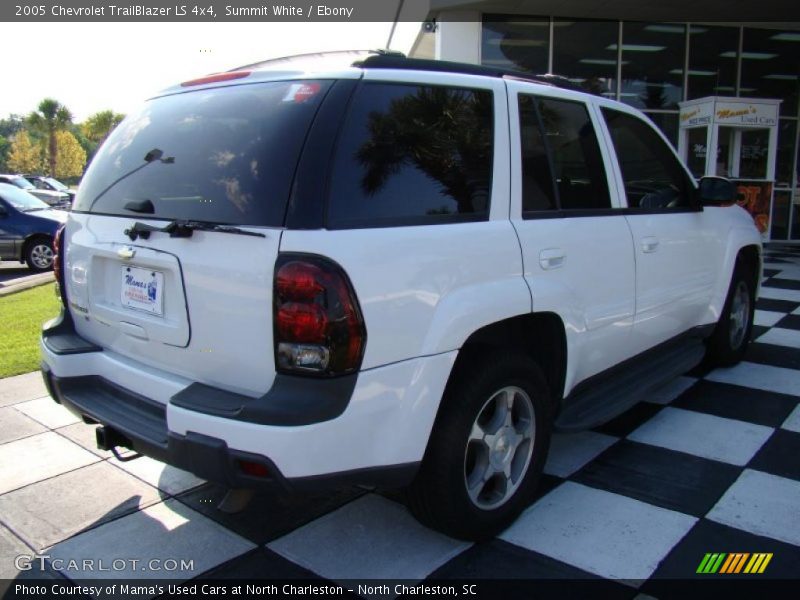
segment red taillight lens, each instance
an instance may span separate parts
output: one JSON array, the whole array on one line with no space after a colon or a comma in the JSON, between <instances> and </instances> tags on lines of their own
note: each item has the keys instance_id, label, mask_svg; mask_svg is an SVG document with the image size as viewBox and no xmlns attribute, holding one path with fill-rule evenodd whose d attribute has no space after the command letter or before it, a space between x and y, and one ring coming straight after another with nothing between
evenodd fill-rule
<instances>
[{"instance_id":1,"label":"red taillight lens","mask_svg":"<svg viewBox=\"0 0 800 600\"><path fill-rule=\"evenodd\" d=\"M264 464L246 460L239 460L238 463L242 473L252 477L267 478L270 474L268 469Z\"/></svg>"},{"instance_id":2,"label":"red taillight lens","mask_svg":"<svg viewBox=\"0 0 800 600\"><path fill-rule=\"evenodd\" d=\"M354 292L346 275L340 267L328 259L316 256L282 254L276 263L274 291L275 352L277 369L284 372L314 374L331 376L349 373L359 369L365 345L366 333L363 320Z\"/></svg>"},{"instance_id":3,"label":"red taillight lens","mask_svg":"<svg viewBox=\"0 0 800 600\"><path fill-rule=\"evenodd\" d=\"M63 223L56 231L53 243L53 268L54 274L57 284L57 291L65 307L66 303L64 284L64 234L65 226Z\"/></svg>"}]
</instances>

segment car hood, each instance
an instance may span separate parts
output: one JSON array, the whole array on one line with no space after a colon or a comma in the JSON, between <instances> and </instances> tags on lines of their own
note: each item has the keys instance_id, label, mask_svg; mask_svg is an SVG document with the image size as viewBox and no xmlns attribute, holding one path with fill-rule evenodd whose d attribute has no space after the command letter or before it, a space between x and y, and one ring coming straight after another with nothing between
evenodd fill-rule
<instances>
[{"instance_id":1,"label":"car hood","mask_svg":"<svg viewBox=\"0 0 800 600\"><path fill-rule=\"evenodd\" d=\"M67 198L69 196L66 192L62 192L50 190L35 189L37 190L27 190L32 194L39 197L46 197L50 198L57 199Z\"/></svg>"},{"instance_id":2,"label":"car hood","mask_svg":"<svg viewBox=\"0 0 800 600\"><path fill-rule=\"evenodd\" d=\"M50 221L54 221L61 224L65 223L68 217L68 213L66 211L50 209L46 209L30 213L25 213L32 217L39 218Z\"/></svg>"}]
</instances>

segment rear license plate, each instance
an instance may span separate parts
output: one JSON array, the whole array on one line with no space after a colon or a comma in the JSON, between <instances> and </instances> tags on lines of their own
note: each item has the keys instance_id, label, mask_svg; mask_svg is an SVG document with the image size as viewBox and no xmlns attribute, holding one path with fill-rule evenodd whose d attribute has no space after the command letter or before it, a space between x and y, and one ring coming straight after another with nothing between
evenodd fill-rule
<instances>
[{"instance_id":1,"label":"rear license plate","mask_svg":"<svg viewBox=\"0 0 800 600\"><path fill-rule=\"evenodd\" d=\"M162 272L142 268L123 266L122 271L121 302L125 307L159 316L163 316L163 294L164 276Z\"/></svg>"}]
</instances>

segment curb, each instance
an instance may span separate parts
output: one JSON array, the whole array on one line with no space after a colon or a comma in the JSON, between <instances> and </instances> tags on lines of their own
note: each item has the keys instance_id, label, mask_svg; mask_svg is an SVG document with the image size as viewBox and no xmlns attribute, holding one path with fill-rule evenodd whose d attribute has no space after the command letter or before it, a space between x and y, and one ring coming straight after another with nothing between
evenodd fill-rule
<instances>
[{"instance_id":1,"label":"curb","mask_svg":"<svg viewBox=\"0 0 800 600\"><path fill-rule=\"evenodd\" d=\"M8 295L46 284L55 281L54 276L52 272L47 272L34 275L27 276L8 281L4 284L0 284L0 297Z\"/></svg>"}]
</instances>

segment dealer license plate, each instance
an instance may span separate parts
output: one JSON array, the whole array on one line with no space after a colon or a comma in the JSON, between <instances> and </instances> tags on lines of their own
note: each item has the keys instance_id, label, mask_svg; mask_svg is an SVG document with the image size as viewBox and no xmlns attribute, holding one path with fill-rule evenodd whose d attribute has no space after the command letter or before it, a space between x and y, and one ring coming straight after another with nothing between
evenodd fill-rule
<instances>
[{"instance_id":1,"label":"dealer license plate","mask_svg":"<svg viewBox=\"0 0 800 600\"><path fill-rule=\"evenodd\" d=\"M163 295L164 277L163 273L155 270L124 266L122 272L121 302L125 307L159 316L163 316Z\"/></svg>"}]
</instances>

